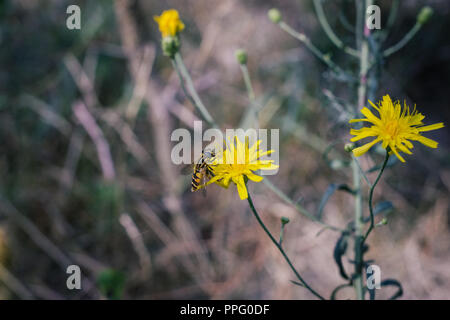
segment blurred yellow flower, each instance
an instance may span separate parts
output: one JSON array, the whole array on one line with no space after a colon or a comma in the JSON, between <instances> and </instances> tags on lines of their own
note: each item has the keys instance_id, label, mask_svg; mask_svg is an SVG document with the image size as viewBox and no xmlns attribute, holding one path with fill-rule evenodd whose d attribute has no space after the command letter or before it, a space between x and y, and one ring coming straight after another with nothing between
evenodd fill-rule
<instances>
[{"instance_id":1,"label":"blurred yellow flower","mask_svg":"<svg viewBox=\"0 0 450 320\"><path fill-rule=\"evenodd\" d=\"M379 114L379 118L374 115L366 106L360 112L367 118L350 120L349 123L362 122L370 122L372 126L359 129L351 129L350 134L355 136L350 140L354 142L369 137L376 137L374 140L360 147L353 149L353 153L357 158L365 153L378 142L382 142L382 147L386 149L389 147L391 152L395 154L400 161L405 162L404 158L399 154L399 150L407 154L413 154L410 150L414 145L408 140L418 141L427 146L433 148L437 148L438 144L437 142L421 135L421 132L430 131L444 127L444 123L438 123L431 125L424 126L422 120L426 117L414 109L412 113L406 103L403 108L398 100L393 103L389 95L385 95L382 101L379 102L377 106L369 100L369 102L372 106Z\"/></svg>"},{"instance_id":2,"label":"blurred yellow flower","mask_svg":"<svg viewBox=\"0 0 450 320\"><path fill-rule=\"evenodd\" d=\"M273 164L274 160L258 160L263 156L271 154L274 150L263 151L258 148L263 140L257 140L250 148L247 141L243 144L236 135L227 145L225 150L221 153L217 154L211 166L214 174L214 176L207 184L215 183L225 188L229 187L231 181L236 185L241 200L244 200L248 198L248 194L246 184L246 179L256 182L261 182L263 178L253 173L255 170L272 170L278 168L278 165Z\"/></svg>"},{"instance_id":3,"label":"blurred yellow flower","mask_svg":"<svg viewBox=\"0 0 450 320\"><path fill-rule=\"evenodd\" d=\"M181 32L185 27L184 23L180 20L178 11L174 9L164 11L160 16L154 16L154 20L158 23L160 32L161 32L163 38L169 36L174 36Z\"/></svg>"}]
</instances>

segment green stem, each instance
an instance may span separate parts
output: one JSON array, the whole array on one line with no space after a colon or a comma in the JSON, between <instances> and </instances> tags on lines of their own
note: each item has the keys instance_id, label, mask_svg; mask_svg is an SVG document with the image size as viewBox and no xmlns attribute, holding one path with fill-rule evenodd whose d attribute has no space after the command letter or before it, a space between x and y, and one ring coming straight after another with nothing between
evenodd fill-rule
<instances>
[{"instance_id":1,"label":"green stem","mask_svg":"<svg viewBox=\"0 0 450 320\"><path fill-rule=\"evenodd\" d=\"M172 63L180 79L181 86L184 92L191 102L198 110L204 119L206 121L213 127L218 127L210 114L207 109L204 105L197 92L188 71L183 62L181 55L177 52L172 60ZM188 84L186 89L184 83Z\"/></svg>"},{"instance_id":2,"label":"green stem","mask_svg":"<svg viewBox=\"0 0 450 320\"><path fill-rule=\"evenodd\" d=\"M322 2L321 0L314 0L313 2L315 7L316 13L319 21L326 34L331 41L334 45L348 54L355 57L359 57L359 52L356 50L345 45L337 36L333 31L329 24L324 12Z\"/></svg>"},{"instance_id":3,"label":"green stem","mask_svg":"<svg viewBox=\"0 0 450 320\"><path fill-rule=\"evenodd\" d=\"M356 193L355 194L355 205L354 207L355 223L354 258L355 262L355 274L353 282L357 299L362 300L364 299L363 290L362 265L362 248L361 244L363 237L363 216L362 205L361 182L360 173L358 165L355 158L352 162L353 182L353 189Z\"/></svg>"},{"instance_id":4,"label":"green stem","mask_svg":"<svg viewBox=\"0 0 450 320\"><path fill-rule=\"evenodd\" d=\"M392 28L396 19L398 11L399 5L399 0L393 0L389 14L387 21L386 26L383 31L384 31L380 39L380 42L384 42L388 36L390 31Z\"/></svg>"},{"instance_id":5,"label":"green stem","mask_svg":"<svg viewBox=\"0 0 450 320\"><path fill-rule=\"evenodd\" d=\"M369 228L366 233L363 239L362 245L363 245L371 231L373 230L374 226L374 222L373 201L373 196L374 190L382 175L385 169L389 159L389 153L386 149L386 154L385 159L377 177L375 181L372 185L370 189L369 198L370 222L371 221Z\"/></svg>"},{"instance_id":6,"label":"green stem","mask_svg":"<svg viewBox=\"0 0 450 320\"><path fill-rule=\"evenodd\" d=\"M356 192L355 197L355 204L354 208L355 222L354 253L355 269L353 283L357 299L360 300L364 300L363 281L362 268L363 270L363 256L361 243L363 242L363 218L362 201L360 168L354 157L352 162L353 184L353 190ZM363 106L366 99L367 85L367 75L369 68L369 54L370 56L367 34L369 31L364 23L366 20L366 8L373 4L373 0L366 0L362 2L357 1L357 9L359 12L357 26L362 29L357 31L357 41L360 45L360 66L359 77L358 98L355 112L361 107Z\"/></svg>"},{"instance_id":7,"label":"green stem","mask_svg":"<svg viewBox=\"0 0 450 320\"><path fill-rule=\"evenodd\" d=\"M278 242L281 248L283 240L284 236L284 232L285 224L282 224L280 232L279 242Z\"/></svg>"},{"instance_id":8,"label":"green stem","mask_svg":"<svg viewBox=\"0 0 450 320\"><path fill-rule=\"evenodd\" d=\"M247 65L245 64L240 64L240 68L242 73L250 103L250 109L249 111L243 119L241 123L241 125L246 126L248 125L248 117L250 117L250 121L252 124L254 128L258 128L259 126L258 116L259 108L256 102L256 97L253 88Z\"/></svg>"},{"instance_id":9,"label":"green stem","mask_svg":"<svg viewBox=\"0 0 450 320\"><path fill-rule=\"evenodd\" d=\"M305 34L297 32L283 21L279 23L280 28L295 38L303 43L316 57L324 63L331 69L335 72L339 74L347 74L327 56L320 51L311 41Z\"/></svg>"},{"instance_id":10,"label":"green stem","mask_svg":"<svg viewBox=\"0 0 450 320\"><path fill-rule=\"evenodd\" d=\"M421 28L422 26L423 25L417 22L416 23L412 28L398 43L387 49L383 52L383 57L387 57L395 53L403 48L416 34Z\"/></svg>"},{"instance_id":11,"label":"green stem","mask_svg":"<svg viewBox=\"0 0 450 320\"><path fill-rule=\"evenodd\" d=\"M253 88L249 74L248 69L246 64L240 64L240 66L243 76L245 84L250 101L252 102L255 100L255 96Z\"/></svg>"},{"instance_id":12,"label":"green stem","mask_svg":"<svg viewBox=\"0 0 450 320\"><path fill-rule=\"evenodd\" d=\"M293 206L299 213L313 221L323 226L324 228L332 230L341 232L344 231L343 229L330 225L320 220L313 214L303 207L295 202L290 198L281 190L273 184L266 177L263 181L264 184L285 202Z\"/></svg>"},{"instance_id":13,"label":"green stem","mask_svg":"<svg viewBox=\"0 0 450 320\"><path fill-rule=\"evenodd\" d=\"M310 287L303 279L295 268L287 255L284 250L267 228L257 212L251 198L249 193L248 196L248 202L251 209L255 217L260 225L269 237L271 240L281 253L288 264L302 285L307 289L315 296L321 300L325 300L324 297L323 297Z\"/></svg>"},{"instance_id":14,"label":"green stem","mask_svg":"<svg viewBox=\"0 0 450 320\"><path fill-rule=\"evenodd\" d=\"M371 183L364 172L359 162L355 156L353 154L352 156L353 160L356 162L356 166L357 165L361 175L364 179L369 187L369 188L373 186L372 185Z\"/></svg>"}]
</instances>

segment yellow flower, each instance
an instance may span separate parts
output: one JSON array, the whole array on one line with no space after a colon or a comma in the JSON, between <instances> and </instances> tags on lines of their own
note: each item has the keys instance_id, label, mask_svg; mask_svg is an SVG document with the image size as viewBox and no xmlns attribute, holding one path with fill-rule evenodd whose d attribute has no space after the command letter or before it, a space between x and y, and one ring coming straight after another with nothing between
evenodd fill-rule
<instances>
[{"instance_id":1,"label":"yellow flower","mask_svg":"<svg viewBox=\"0 0 450 320\"><path fill-rule=\"evenodd\" d=\"M164 11L159 17L154 15L154 20L158 23L160 32L161 32L163 38L170 36L175 36L185 28L184 23L180 20L178 11L174 9Z\"/></svg>"},{"instance_id":2,"label":"yellow flower","mask_svg":"<svg viewBox=\"0 0 450 320\"><path fill-rule=\"evenodd\" d=\"M245 178L255 182L259 182L263 180L263 178L253 173L255 170L272 170L278 168L278 165L273 164L274 160L258 160L263 156L271 154L274 150L263 151L258 148L262 141L260 139L249 148L247 140L245 143L241 142L236 135L227 145L225 150L217 155L211 165L214 175L214 176L207 184L215 183L227 189L232 181L236 185L241 200L247 199L248 195Z\"/></svg>"},{"instance_id":3,"label":"yellow flower","mask_svg":"<svg viewBox=\"0 0 450 320\"><path fill-rule=\"evenodd\" d=\"M433 148L437 148L438 144L437 142L421 135L421 132L430 131L444 127L443 122L425 126L422 120L426 117L414 109L412 113L406 103L403 108L398 100L393 103L389 95L385 95L382 101L378 103L378 107L369 100L369 102L372 106L379 114L379 118L374 115L366 106L360 112L367 118L361 119L354 119L349 121L350 123L361 122L370 122L372 126L359 129L351 129L350 134L355 136L350 140L354 142L369 137L376 137L373 141L357 148L353 149L353 153L357 158L365 153L378 142L382 142L382 147L386 149L389 147L391 152L395 154L400 161L405 162L404 158L399 154L399 150L407 154L413 154L410 150L414 145L408 140L418 141L427 146Z\"/></svg>"}]
</instances>

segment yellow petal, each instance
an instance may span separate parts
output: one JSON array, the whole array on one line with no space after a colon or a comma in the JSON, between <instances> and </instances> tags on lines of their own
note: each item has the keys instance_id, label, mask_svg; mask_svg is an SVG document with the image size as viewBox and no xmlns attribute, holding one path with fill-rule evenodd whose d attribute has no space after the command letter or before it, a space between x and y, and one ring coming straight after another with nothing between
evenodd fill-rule
<instances>
[{"instance_id":1,"label":"yellow petal","mask_svg":"<svg viewBox=\"0 0 450 320\"><path fill-rule=\"evenodd\" d=\"M401 151L407 154L411 155L412 153L407 147L400 143L397 143L396 145L399 149Z\"/></svg>"},{"instance_id":2,"label":"yellow petal","mask_svg":"<svg viewBox=\"0 0 450 320\"><path fill-rule=\"evenodd\" d=\"M351 135L356 135L350 141L354 142L369 137L376 136L378 135L375 131L370 129L371 128L364 128L359 130L351 129L350 132Z\"/></svg>"},{"instance_id":3,"label":"yellow petal","mask_svg":"<svg viewBox=\"0 0 450 320\"><path fill-rule=\"evenodd\" d=\"M263 177L259 176L255 174L250 171L249 172L245 174L248 178L250 180L255 182L259 182L263 180Z\"/></svg>"},{"instance_id":4,"label":"yellow petal","mask_svg":"<svg viewBox=\"0 0 450 320\"><path fill-rule=\"evenodd\" d=\"M360 147L353 149L353 154L357 157L361 156L362 155L368 151L371 147L381 140L381 138L377 138L371 142L364 145Z\"/></svg>"},{"instance_id":5,"label":"yellow petal","mask_svg":"<svg viewBox=\"0 0 450 320\"><path fill-rule=\"evenodd\" d=\"M379 113L380 111L380 110L372 101L368 100L372 107L376 109Z\"/></svg>"},{"instance_id":6,"label":"yellow petal","mask_svg":"<svg viewBox=\"0 0 450 320\"><path fill-rule=\"evenodd\" d=\"M258 148L262 141L263 140L259 140L257 141L256 141L250 149L250 152L251 154L257 151Z\"/></svg>"},{"instance_id":7,"label":"yellow petal","mask_svg":"<svg viewBox=\"0 0 450 320\"><path fill-rule=\"evenodd\" d=\"M350 122L348 123L354 123L358 122L367 121L367 119L352 119L348 121Z\"/></svg>"},{"instance_id":8,"label":"yellow petal","mask_svg":"<svg viewBox=\"0 0 450 320\"><path fill-rule=\"evenodd\" d=\"M394 145L392 144L390 144L391 151L394 153L401 162L406 162L403 157L401 157L399 153L397 151Z\"/></svg>"},{"instance_id":9,"label":"yellow petal","mask_svg":"<svg viewBox=\"0 0 450 320\"><path fill-rule=\"evenodd\" d=\"M419 141L420 142L426 146L433 148L437 148L439 143L431 139L427 138L423 136L417 135L413 140Z\"/></svg>"},{"instance_id":10,"label":"yellow petal","mask_svg":"<svg viewBox=\"0 0 450 320\"><path fill-rule=\"evenodd\" d=\"M366 117L368 121L373 123L377 125L381 124L381 120L374 115L373 114L367 107L363 107L365 108L361 109L361 113Z\"/></svg>"},{"instance_id":11,"label":"yellow petal","mask_svg":"<svg viewBox=\"0 0 450 320\"><path fill-rule=\"evenodd\" d=\"M231 175L227 175L221 182L222 182L222 186L226 188L228 188L230 183L231 177Z\"/></svg>"},{"instance_id":12,"label":"yellow petal","mask_svg":"<svg viewBox=\"0 0 450 320\"><path fill-rule=\"evenodd\" d=\"M249 159L250 163L264 156L272 154L275 151L273 150L269 150L264 152L260 150L257 150L257 152L253 154L251 154Z\"/></svg>"},{"instance_id":13,"label":"yellow petal","mask_svg":"<svg viewBox=\"0 0 450 320\"><path fill-rule=\"evenodd\" d=\"M221 175L216 175L216 176L209 180L205 185L206 186L216 182L223 178L223 176Z\"/></svg>"},{"instance_id":14,"label":"yellow petal","mask_svg":"<svg viewBox=\"0 0 450 320\"><path fill-rule=\"evenodd\" d=\"M236 183L238 192L241 200L244 200L248 198L248 193L244 180L243 176L241 175L242 176L238 176L237 179L233 178L233 181Z\"/></svg>"},{"instance_id":15,"label":"yellow petal","mask_svg":"<svg viewBox=\"0 0 450 320\"><path fill-rule=\"evenodd\" d=\"M260 167L256 170L274 170L278 168L279 168L279 166L271 163L272 164L270 164L267 166Z\"/></svg>"},{"instance_id":16,"label":"yellow petal","mask_svg":"<svg viewBox=\"0 0 450 320\"><path fill-rule=\"evenodd\" d=\"M425 126L417 128L420 131L418 132L422 132L434 130L445 127L444 126L444 123L440 122L442 123L438 123L431 125Z\"/></svg>"}]
</instances>

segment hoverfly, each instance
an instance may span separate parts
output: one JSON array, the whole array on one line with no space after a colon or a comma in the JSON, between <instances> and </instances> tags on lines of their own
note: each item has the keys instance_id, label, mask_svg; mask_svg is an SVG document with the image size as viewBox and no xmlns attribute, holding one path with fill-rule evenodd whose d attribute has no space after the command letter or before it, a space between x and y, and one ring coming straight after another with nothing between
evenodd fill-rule
<instances>
[{"instance_id":1,"label":"hoverfly","mask_svg":"<svg viewBox=\"0 0 450 320\"><path fill-rule=\"evenodd\" d=\"M204 186L207 181L207 179L211 179L214 175L213 171L211 167L211 164L215 157L215 151L203 150L200 158L197 162L194 167L194 171L192 175L191 186L191 192L195 192Z\"/></svg>"}]
</instances>

